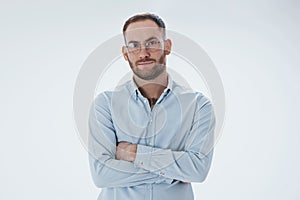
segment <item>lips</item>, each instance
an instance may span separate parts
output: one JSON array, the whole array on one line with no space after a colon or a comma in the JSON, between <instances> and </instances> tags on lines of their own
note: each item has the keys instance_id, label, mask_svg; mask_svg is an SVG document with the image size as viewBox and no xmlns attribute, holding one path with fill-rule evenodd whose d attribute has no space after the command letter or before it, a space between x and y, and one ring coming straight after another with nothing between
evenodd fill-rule
<instances>
[{"instance_id":1,"label":"lips","mask_svg":"<svg viewBox=\"0 0 300 200\"><path fill-rule=\"evenodd\" d=\"M139 62L138 65L146 65L154 63L152 62L154 61L149 61L147 62Z\"/></svg>"},{"instance_id":2,"label":"lips","mask_svg":"<svg viewBox=\"0 0 300 200\"><path fill-rule=\"evenodd\" d=\"M137 65L148 65L153 63L156 61L151 60L147 60L145 61L141 61L137 62Z\"/></svg>"}]
</instances>

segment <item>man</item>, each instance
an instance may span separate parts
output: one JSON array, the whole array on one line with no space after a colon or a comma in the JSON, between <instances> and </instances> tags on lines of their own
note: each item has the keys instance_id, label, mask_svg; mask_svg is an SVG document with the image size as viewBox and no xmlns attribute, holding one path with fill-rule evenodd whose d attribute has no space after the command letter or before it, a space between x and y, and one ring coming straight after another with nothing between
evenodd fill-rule
<instances>
[{"instance_id":1,"label":"man","mask_svg":"<svg viewBox=\"0 0 300 200\"><path fill-rule=\"evenodd\" d=\"M89 138L90 166L93 179L95 184L102 189L99 199L107 200L114 199L120 200L124 199L137 200L143 199L164 200L190 200L194 199L191 182L203 182L208 174L212 158L212 151L209 147L214 137L215 120L212 105L208 99L200 93L191 91L172 80L166 69L166 57L171 51L172 43L170 39L166 39L165 26L164 22L156 15L147 13L133 16L125 22L123 29L125 44L122 48L123 57L129 64L133 72L133 78L125 83L119 86L113 91L107 91L98 95L91 109L89 123Z\"/></svg>"}]
</instances>

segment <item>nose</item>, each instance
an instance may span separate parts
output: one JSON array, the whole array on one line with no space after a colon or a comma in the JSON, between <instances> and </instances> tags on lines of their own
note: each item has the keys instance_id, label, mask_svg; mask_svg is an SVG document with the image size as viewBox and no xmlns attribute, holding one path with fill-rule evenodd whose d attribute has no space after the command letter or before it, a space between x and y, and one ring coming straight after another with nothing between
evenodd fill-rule
<instances>
[{"instance_id":1,"label":"nose","mask_svg":"<svg viewBox=\"0 0 300 200\"><path fill-rule=\"evenodd\" d=\"M141 49L139 53L140 60L141 59L146 58L150 56L150 55L146 48L145 47L141 47Z\"/></svg>"}]
</instances>

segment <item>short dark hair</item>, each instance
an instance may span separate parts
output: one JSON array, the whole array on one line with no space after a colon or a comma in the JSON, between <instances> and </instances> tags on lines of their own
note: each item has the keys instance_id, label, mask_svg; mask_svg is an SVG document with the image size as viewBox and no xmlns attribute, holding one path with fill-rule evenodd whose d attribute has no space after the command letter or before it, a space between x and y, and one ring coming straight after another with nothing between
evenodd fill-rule
<instances>
[{"instance_id":1,"label":"short dark hair","mask_svg":"<svg viewBox=\"0 0 300 200\"><path fill-rule=\"evenodd\" d=\"M162 19L158 16L154 14L149 13L146 13L142 14L138 14L131 17L126 21L123 27L123 34L124 34L130 24L139 21L148 20L148 19L154 22L158 25L158 27L162 28L163 34L165 37L165 24Z\"/></svg>"}]
</instances>

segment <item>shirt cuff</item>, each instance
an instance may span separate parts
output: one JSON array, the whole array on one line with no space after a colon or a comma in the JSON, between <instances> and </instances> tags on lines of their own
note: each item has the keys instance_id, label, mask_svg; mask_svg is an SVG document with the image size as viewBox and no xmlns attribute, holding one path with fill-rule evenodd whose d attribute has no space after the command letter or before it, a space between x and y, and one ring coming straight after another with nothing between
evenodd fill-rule
<instances>
[{"instance_id":1,"label":"shirt cuff","mask_svg":"<svg viewBox=\"0 0 300 200\"><path fill-rule=\"evenodd\" d=\"M161 182L164 182L168 184L172 184L173 180L173 179L165 177L165 172L161 170L157 170L160 169L160 166L155 167L155 164L152 166L155 161L153 156L155 155L155 151L157 154L157 149L154 148L154 147L137 144L136 159L135 157L134 163L133 161L135 167L150 171L155 173L159 175L161 179L160 178Z\"/></svg>"},{"instance_id":2,"label":"shirt cuff","mask_svg":"<svg viewBox=\"0 0 300 200\"><path fill-rule=\"evenodd\" d=\"M148 170L150 169L150 166L152 154L153 148L151 147L138 144L137 147L136 157L134 161L134 165L137 167L142 168Z\"/></svg>"}]
</instances>

